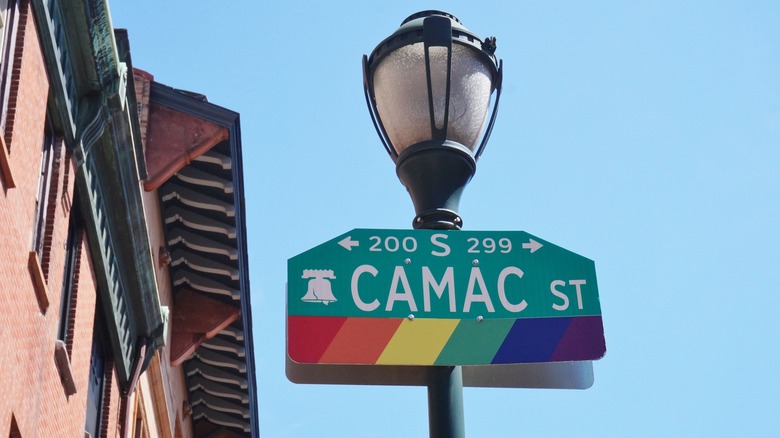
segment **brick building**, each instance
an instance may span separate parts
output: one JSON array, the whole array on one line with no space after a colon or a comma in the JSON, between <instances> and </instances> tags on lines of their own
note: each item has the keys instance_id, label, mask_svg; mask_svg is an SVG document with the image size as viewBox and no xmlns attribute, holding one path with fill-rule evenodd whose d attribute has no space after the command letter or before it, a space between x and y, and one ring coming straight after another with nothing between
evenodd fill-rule
<instances>
[{"instance_id":1,"label":"brick building","mask_svg":"<svg viewBox=\"0 0 780 438\"><path fill-rule=\"evenodd\" d=\"M0 210L3 214L0 235L0 389L0 437L215 437L258 436L239 116L195 93L181 91L155 82L151 74L133 68L127 31L113 29L106 0L0 0Z\"/></svg>"}]
</instances>

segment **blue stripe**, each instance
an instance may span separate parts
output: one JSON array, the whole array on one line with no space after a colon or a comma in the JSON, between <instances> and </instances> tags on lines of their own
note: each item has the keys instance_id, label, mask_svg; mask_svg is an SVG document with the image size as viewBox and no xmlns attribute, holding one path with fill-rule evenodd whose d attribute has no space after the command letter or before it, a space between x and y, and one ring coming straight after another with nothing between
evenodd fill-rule
<instances>
[{"instance_id":1,"label":"blue stripe","mask_svg":"<svg viewBox=\"0 0 780 438\"><path fill-rule=\"evenodd\" d=\"M518 319L513 326L493 359L492 364L549 362L563 336L566 332L573 318L568 316L559 318L542 318Z\"/></svg>"}]
</instances>

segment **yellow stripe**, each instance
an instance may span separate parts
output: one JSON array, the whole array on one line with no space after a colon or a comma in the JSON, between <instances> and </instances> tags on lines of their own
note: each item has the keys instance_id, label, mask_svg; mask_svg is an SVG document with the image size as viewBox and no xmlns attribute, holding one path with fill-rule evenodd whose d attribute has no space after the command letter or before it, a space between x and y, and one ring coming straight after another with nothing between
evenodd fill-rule
<instances>
[{"instance_id":1,"label":"yellow stripe","mask_svg":"<svg viewBox=\"0 0 780 438\"><path fill-rule=\"evenodd\" d=\"M458 319L420 319L411 320L405 319L401 324L393 337L388 344L376 363L386 365L432 365L437 358L459 323Z\"/></svg>"}]
</instances>

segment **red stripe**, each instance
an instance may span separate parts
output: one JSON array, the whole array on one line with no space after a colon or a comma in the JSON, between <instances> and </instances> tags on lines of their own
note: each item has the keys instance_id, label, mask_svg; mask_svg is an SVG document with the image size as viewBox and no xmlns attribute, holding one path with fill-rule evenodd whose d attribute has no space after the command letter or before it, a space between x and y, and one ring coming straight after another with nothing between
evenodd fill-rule
<instances>
[{"instance_id":1,"label":"red stripe","mask_svg":"<svg viewBox=\"0 0 780 438\"><path fill-rule=\"evenodd\" d=\"M346 320L346 317L288 316L287 327L287 348L289 357L294 361L300 363L318 363L320 359Z\"/></svg>"}]
</instances>

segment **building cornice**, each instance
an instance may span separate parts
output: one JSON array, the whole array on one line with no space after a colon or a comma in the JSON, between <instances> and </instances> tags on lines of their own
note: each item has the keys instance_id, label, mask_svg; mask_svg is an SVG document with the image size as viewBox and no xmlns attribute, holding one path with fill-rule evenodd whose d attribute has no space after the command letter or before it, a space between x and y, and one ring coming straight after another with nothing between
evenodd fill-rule
<instances>
[{"instance_id":1,"label":"building cornice","mask_svg":"<svg viewBox=\"0 0 780 438\"><path fill-rule=\"evenodd\" d=\"M143 203L140 180L145 174L132 79L128 72L132 67L128 50L120 57L107 3L103 0L88 0L81 2L31 0L41 40L51 84L49 107L58 131L64 138L75 159L78 170L76 177L84 217L102 305L109 325L109 334L121 383L128 386L133 376L165 341L166 315L160 304Z\"/></svg>"}]
</instances>

